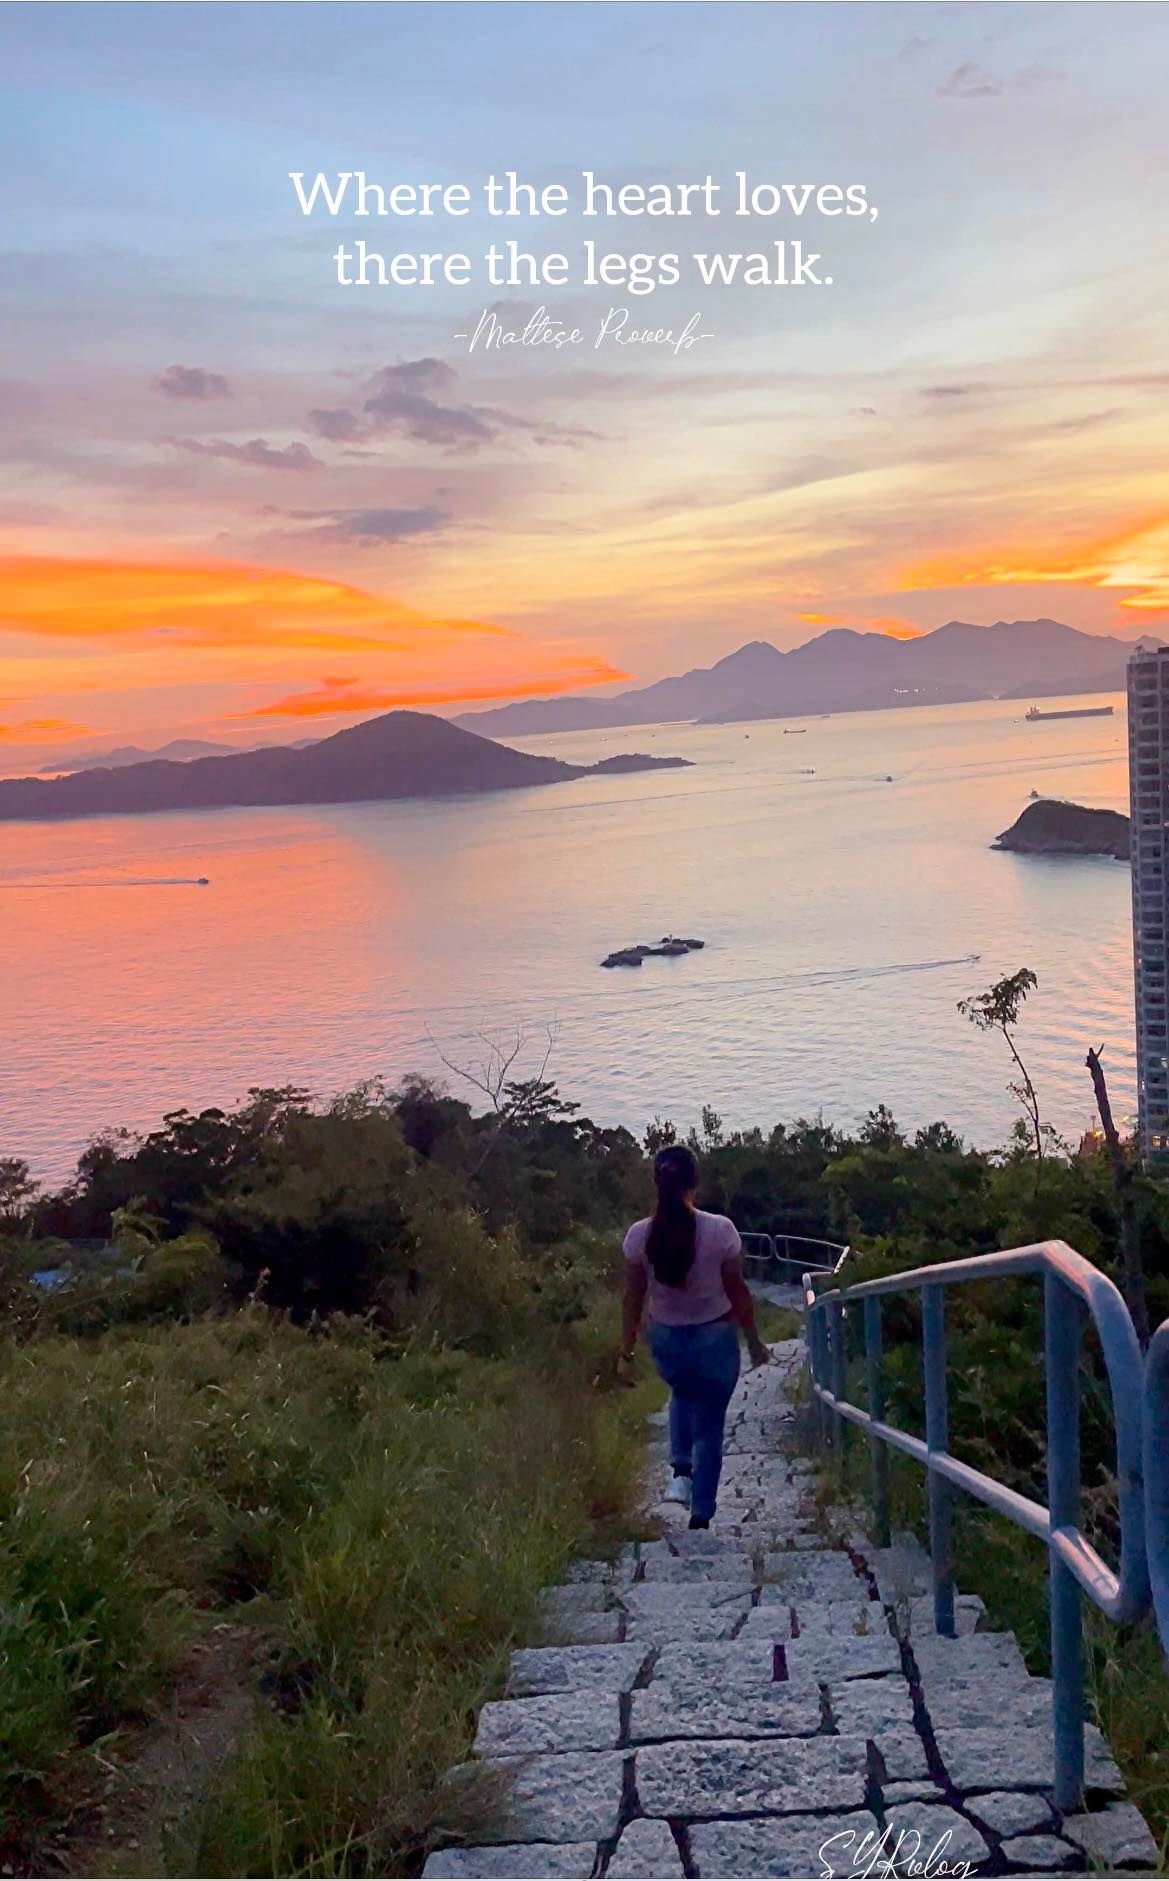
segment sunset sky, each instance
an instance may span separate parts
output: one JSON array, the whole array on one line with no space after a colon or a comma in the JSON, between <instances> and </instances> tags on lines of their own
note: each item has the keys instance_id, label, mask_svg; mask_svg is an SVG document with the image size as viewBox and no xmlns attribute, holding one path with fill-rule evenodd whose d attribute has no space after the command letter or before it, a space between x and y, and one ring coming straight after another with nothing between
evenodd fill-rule
<instances>
[{"instance_id":1,"label":"sunset sky","mask_svg":"<svg viewBox=\"0 0 1169 1881\"><path fill-rule=\"evenodd\" d=\"M199 736L237 743L319 734L394 703L433 707L640 680L712 661L753 636L791 646L832 624L908 633L944 622L1050 615L1098 632L1169 630L1169 356L1166 351L1169 9L1159 5L61 6L0 6L0 143L7 179L0 266L0 731L6 769L76 745ZM287 173L364 169L373 181L481 184L509 167L535 183L716 180L866 184L878 221L530 222L304 220ZM357 233L376 248L481 251L492 238L576 256L586 236L614 249L760 249L796 235L831 261L832 289L671 287L637 298L606 287L339 289L329 254ZM456 338L492 300L510 325L540 305L591 334L609 305L630 304L637 324L678 328L696 311L712 337L677 359L666 350L474 353Z\"/></svg>"}]
</instances>

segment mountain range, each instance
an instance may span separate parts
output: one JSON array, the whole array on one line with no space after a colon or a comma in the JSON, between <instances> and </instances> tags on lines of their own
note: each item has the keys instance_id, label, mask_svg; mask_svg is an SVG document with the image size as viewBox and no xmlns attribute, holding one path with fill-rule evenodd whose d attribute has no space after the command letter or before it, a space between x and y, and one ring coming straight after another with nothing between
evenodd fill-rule
<instances>
[{"instance_id":1,"label":"mountain range","mask_svg":"<svg viewBox=\"0 0 1169 1881\"><path fill-rule=\"evenodd\" d=\"M1131 645L1117 638L1083 633L1052 619L981 624L951 621L929 633L906 640L844 628L829 630L787 653L764 641L752 641L714 664L606 698L571 696L527 701L455 717L452 723L493 736L599 729L685 720L714 723L1002 698L1027 699L1069 693L1123 689Z\"/></svg>"},{"instance_id":2,"label":"mountain range","mask_svg":"<svg viewBox=\"0 0 1169 1881\"><path fill-rule=\"evenodd\" d=\"M232 755L239 748L199 739L176 738L160 747L152 749L129 745L103 750L88 750L65 755L41 765L37 774L44 776L102 768L117 768L152 760L188 761L205 757Z\"/></svg>"},{"instance_id":3,"label":"mountain range","mask_svg":"<svg viewBox=\"0 0 1169 1881\"><path fill-rule=\"evenodd\" d=\"M626 754L608 758L595 766L581 766L519 752L432 715L395 710L308 745L267 747L228 755L182 760L153 758L147 761L51 778L29 777L0 781L0 820L45 819L261 805L319 804L470 793L560 782L590 774L678 766L687 760Z\"/></svg>"}]
</instances>

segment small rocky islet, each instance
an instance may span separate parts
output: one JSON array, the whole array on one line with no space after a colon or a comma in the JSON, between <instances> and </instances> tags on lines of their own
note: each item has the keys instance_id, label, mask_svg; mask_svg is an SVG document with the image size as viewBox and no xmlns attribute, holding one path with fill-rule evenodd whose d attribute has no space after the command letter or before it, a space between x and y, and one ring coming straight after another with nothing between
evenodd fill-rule
<instances>
[{"instance_id":1,"label":"small rocky islet","mask_svg":"<svg viewBox=\"0 0 1169 1881\"><path fill-rule=\"evenodd\" d=\"M1130 853L1129 818L1121 812L1084 806L1060 800L1039 798L1029 803L1013 825L999 835L991 846L1000 850L1033 855L1105 856L1128 861Z\"/></svg>"},{"instance_id":2,"label":"small rocky islet","mask_svg":"<svg viewBox=\"0 0 1169 1881\"><path fill-rule=\"evenodd\" d=\"M682 938L667 934L656 944L641 944L617 950L611 953L600 963L603 968L628 967L640 967L646 957L678 957L704 948L705 941L695 938Z\"/></svg>"}]
</instances>

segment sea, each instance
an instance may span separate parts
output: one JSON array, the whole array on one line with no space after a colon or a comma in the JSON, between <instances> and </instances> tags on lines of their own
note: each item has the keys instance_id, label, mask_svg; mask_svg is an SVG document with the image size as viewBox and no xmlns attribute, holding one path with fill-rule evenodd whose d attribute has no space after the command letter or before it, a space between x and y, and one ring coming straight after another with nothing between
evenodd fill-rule
<instances>
[{"instance_id":1,"label":"sea","mask_svg":"<svg viewBox=\"0 0 1169 1881\"><path fill-rule=\"evenodd\" d=\"M1094 1121L1085 1051L1101 1045L1119 1118L1135 1107L1129 867L1115 860L1021 857L991 847L1035 793L1127 809L1124 700L1109 694L1042 705L1114 703L1113 717L1025 722L1026 703L992 702L708 727L682 724L514 740L525 749L586 763L626 750L687 758L692 768L606 776L472 797L0 825L0 978L4 1007L0 1092L0 1156L24 1156L44 1181L62 1180L95 1132L154 1127L168 1110L234 1104L253 1086L297 1083L323 1099L364 1080L426 1073L474 1102L509 1054L515 1079L545 1072L588 1116L640 1132L655 1117L689 1128L708 1105L728 1129L817 1117L851 1128L882 1103L909 1129L943 1118L978 1147L1004 1144L1017 1111L1005 1043L975 1031L957 1003L1023 966L1038 974L1017 1035L1048 1120L1072 1142ZM703 950L623 969L599 965L611 950L671 934L703 939Z\"/></svg>"}]
</instances>

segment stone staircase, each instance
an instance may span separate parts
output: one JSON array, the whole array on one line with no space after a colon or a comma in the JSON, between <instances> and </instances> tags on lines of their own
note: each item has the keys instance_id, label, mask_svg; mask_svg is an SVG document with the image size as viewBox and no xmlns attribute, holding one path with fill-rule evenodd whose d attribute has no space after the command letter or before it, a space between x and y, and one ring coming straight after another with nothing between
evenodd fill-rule
<instances>
[{"instance_id":1,"label":"stone staircase","mask_svg":"<svg viewBox=\"0 0 1169 1881\"><path fill-rule=\"evenodd\" d=\"M546 1591L539 1642L514 1653L505 1698L482 1707L472 1758L451 1780L490 1800L471 1846L445 1848L428 1857L424 1877L743 1877L1138 1872L1156 1868L1157 1849L1098 1731L1088 1737L1086 1810L1068 1818L1054 1811L1049 1682L1029 1676L1013 1635L985 1631L978 1597L959 1597L957 1640L934 1635L928 1557L913 1541L879 1551L857 1530L828 1547L812 1499L814 1464L793 1456L804 1346L797 1339L773 1347L773 1366L743 1375L732 1402L719 1512L711 1532L689 1532L684 1510L662 1504L663 1538L627 1549L616 1563L577 1562L566 1585ZM664 1444L654 1443L655 1466L664 1476Z\"/></svg>"}]
</instances>

